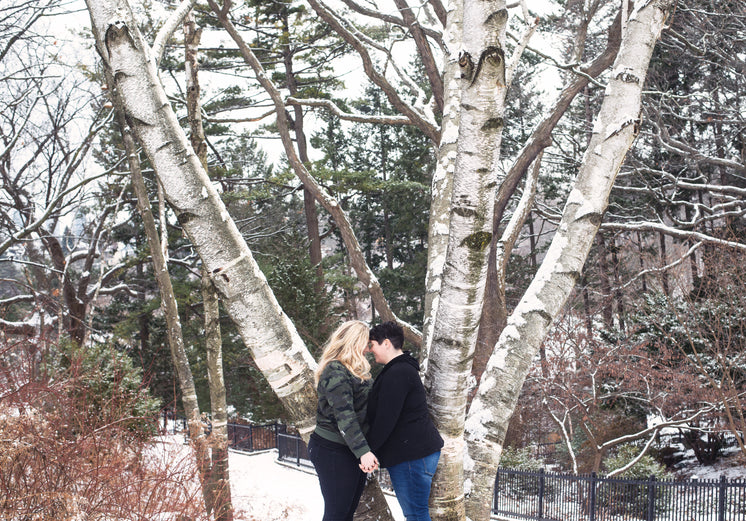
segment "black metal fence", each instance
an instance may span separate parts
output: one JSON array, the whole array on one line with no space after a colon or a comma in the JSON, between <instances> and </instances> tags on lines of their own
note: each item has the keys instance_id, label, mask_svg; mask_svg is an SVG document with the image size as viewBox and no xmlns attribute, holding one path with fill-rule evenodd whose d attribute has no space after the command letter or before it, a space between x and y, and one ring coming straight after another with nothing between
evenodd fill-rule
<instances>
[{"instance_id":1,"label":"black metal fence","mask_svg":"<svg viewBox=\"0 0 746 521\"><path fill-rule=\"evenodd\" d=\"M228 433L229 447L237 451L252 452L262 450L274 449L278 447L279 441L279 437L285 434L287 430L286 426L278 423L263 425L246 425L242 424L228 423Z\"/></svg>"},{"instance_id":2,"label":"black metal fence","mask_svg":"<svg viewBox=\"0 0 746 521\"><path fill-rule=\"evenodd\" d=\"M603 520L624 521L640 520L647 521L746 521L746 481L741 479L697 480L681 482L651 478L644 480L599 477L594 474L577 476L566 474L499 469L496 476L493 513L503 518L549 521L599 521Z\"/></svg>"},{"instance_id":3,"label":"black metal fence","mask_svg":"<svg viewBox=\"0 0 746 521\"><path fill-rule=\"evenodd\" d=\"M545 471L533 472L499 468L496 476L492 512L501 519L552 521L746 521L746 479L693 480L687 481L659 480L653 477L643 480L598 477L594 474L580 476ZM288 435L286 426L277 423L265 425L248 425L228 423L229 447L235 450L250 452L277 448L279 460L302 467L312 467L305 442L298 435ZM384 468L376 472L382 488L391 489L390 479ZM184 423L181 418L177 418L174 426Z\"/></svg>"},{"instance_id":4,"label":"black metal fence","mask_svg":"<svg viewBox=\"0 0 746 521\"><path fill-rule=\"evenodd\" d=\"M290 463L294 463L298 466L311 467L313 466L309 458L306 444L299 436L280 434L277 439L278 460Z\"/></svg>"}]
</instances>

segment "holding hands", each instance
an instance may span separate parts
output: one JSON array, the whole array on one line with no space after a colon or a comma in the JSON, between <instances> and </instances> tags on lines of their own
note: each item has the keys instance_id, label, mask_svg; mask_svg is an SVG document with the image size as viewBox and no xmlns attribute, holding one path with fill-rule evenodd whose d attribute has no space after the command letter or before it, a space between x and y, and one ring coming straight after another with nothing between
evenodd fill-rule
<instances>
[{"instance_id":1,"label":"holding hands","mask_svg":"<svg viewBox=\"0 0 746 521\"><path fill-rule=\"evenodd\" d=\"M379 464L378 460L374 454L370 451L360 457L360 462L359 467L363 472L368 473L375 471L379 468Z\"/></svg>"}]
</instances>

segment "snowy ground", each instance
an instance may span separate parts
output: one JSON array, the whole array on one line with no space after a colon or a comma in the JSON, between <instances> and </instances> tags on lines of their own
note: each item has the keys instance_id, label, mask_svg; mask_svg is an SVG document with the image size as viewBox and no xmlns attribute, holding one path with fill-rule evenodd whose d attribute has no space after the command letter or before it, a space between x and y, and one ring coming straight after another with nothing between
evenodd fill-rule
<instances>
[{"instance_id":1,"label":"snowy ground","mask_svg":"<svg viewBox=\"0 0 746 521\"><path fill-rule=\"evenodd\" d=\"M703 480L718 479L722 476L728 479L746 479L746 460L740 456L740 449L736 446L723 449L722 456L714 465L703 465L698 463L692 450L686 451L684 460L677 465L674 473L677 479L699 479Z\"/></svg>"},{"instance_id":2,"label":"snowy ground","mask_svg":"<svg viewBox=\"0 0 746 521\"><path fill-rule=\"evenodd\" d=\"M323 515L323 502L317 478L312 469L279 462L276 449L252 454L229 451L229 465L233 504L237 521L319 521ZM697 464L692 454L687 453L687 457L676 473L677 479L714 479L724 476L729 479L746 477L746 468L736 449L732 448L725 451L729 457L724 457L711 467ZM181 433L162 437L164 453L184 455L188 448ZM387 499L395 521L405 521L395 496L386 494Z\"/></svg>"},{"instance_id":3,"label":"snowy ground","mask_svg":"<svg viewBox=\"0 0 746 521\"><path fill-rule=\"evenodd\" d=\"M251 454L229 451L229 467L233 507L234 505L236 521L319 521L323 516L323 500L319 486L318 479L313 470L279 462L277 450L270 450ZM189 449L184 443L182 434L162 436L163 452L174 457L174 452L184 456ZM395 521L404 521L400 506L394 496L385 494Z\"/></svg>"},{"instance_id":4,"label":"snowy ground","mask_svg":"<svg viewBox=\"0 0 746 521\"><path fill-rule=\"evenodd\" d=\"M230 451L229 462L232 496L233 503L236 510L236 519L271 521L287 520L300 521L319 521L323 515L323 502L317 478L313 471L295 467L290 467L277 461L277 450L272 450L260 453L247 454ZM396 521L403 521L404 517L394 496L386 495L388 502Z\"/></svg>"}]
</instances>

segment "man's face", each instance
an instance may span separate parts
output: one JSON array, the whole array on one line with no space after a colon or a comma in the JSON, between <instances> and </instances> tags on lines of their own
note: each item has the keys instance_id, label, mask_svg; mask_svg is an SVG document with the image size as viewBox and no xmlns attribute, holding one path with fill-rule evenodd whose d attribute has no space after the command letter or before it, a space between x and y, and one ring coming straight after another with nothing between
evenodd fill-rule
<instances>
[{"instance_id":1,"label":"man's face","mask_svg":"<svg viewBox=\"0 0 746 521\"><path fill-rule=\"evenodd\" d=\"M375 361L379 363L385 364L385 356L388 339L386 339L381 343L374 340L370 340L367 350L368 352L373 353Z\"/></svg>"}]
</instances>

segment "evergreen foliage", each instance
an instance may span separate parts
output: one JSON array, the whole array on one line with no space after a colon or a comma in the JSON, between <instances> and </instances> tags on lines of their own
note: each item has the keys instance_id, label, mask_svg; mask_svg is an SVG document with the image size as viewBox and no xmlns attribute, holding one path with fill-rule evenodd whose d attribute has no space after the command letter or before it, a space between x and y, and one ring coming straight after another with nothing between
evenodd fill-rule
<instances>
[{"instance_id":1,"label":"evergreen foliage","mask_svg":"<svg viewBox=\"0 0 746 521\"><path fill-rule=\"evenodd\" d=\"M112 344L93 344L83 348L72 342L63 341L50 352L52 356L47 362L48 377L53 381L64 381L70 383L66 386L71 403L77 404L78 408L68 419L75 431L84 432L115 423L122 423L128 426L131 432L143 435L155 433L161 401L153 396L143 385L141 369L137 368L127 354L117 349Z\"/></svg>"}]
</instances>

